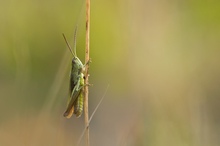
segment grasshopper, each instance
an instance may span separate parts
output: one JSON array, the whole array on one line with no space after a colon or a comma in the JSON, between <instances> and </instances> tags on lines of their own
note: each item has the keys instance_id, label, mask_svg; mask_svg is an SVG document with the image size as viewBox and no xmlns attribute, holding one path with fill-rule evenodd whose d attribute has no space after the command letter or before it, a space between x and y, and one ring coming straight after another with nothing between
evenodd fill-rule
<instances>
[{"instance_id":1,"label":"grasshopper","mask_svg":"<svg viewBox=\"0 0 220 146\"><path fill-rule=\"evenodd\" d=\"M68 101L67 104L67 108L64 114L63 115L64 117L69 118L71 117L73 113L75 114L77 118L81 116L82 115L84 98L84 81L85 75L84 77L85 65L87 64L83 65L82 63L78 57L77 58L76 49L76 36L77 28L75 29L74 38L74 53L71 48L71 47L67 41L67 40L64 34L63 35L65 41L70 51L73 56L72 61L72 66L70 76L69 95Z\"/></svg>"}]
</instances>

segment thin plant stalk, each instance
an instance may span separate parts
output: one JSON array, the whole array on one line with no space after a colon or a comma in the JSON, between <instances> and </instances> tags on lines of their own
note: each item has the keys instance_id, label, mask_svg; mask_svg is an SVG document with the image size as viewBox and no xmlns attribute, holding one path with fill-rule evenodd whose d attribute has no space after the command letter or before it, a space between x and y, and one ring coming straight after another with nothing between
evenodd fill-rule
<instances>
[{"instance_id":1,"label":"thin plant stalk","mask_svg":"<svg viewBox=\"0 0 220 146\"><path fill-rule=\"evenodd\" d=\"M86 62L89 62L90 60L89 54L90 50L90 0L86 0L86 38L85 55L85 60L86 64L87 64L85 68L85 85L88 85L89 83L88 79L89 75L88 71L89 69L89 63ZM90 146L89 133L89 121L88 104L88 86L85 86L84 93L85 94L84 99L84 113L85 117L84 122L85 120L86 134L86 146Z\"/></svg>"},{"instance_id":2,"label":"thin plant stalk","mask_svg":"<svg viewBox=\"0 0 220 146\"><path fill-rule=\"evenodd\" d=\"M99 107L103 100L106 94L109 87L109 85L108 85L104 94L97 105L90 117L88 123L89 121L89 124L87 125L89 125L93 117ZM86 130L88 126L86 126L85 127L79 139L78 138L77 146L79 146L82 138L83 137Z\"/></svg>"}]
</instances>

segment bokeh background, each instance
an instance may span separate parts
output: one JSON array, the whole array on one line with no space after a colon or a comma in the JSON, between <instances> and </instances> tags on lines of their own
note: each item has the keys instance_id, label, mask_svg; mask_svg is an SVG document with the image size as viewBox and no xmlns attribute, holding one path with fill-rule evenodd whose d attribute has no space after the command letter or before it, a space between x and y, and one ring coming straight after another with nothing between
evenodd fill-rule
<instances>
[{"instance_id":1,"label":"bokeh background","mask_svg":"<svg viewBox=\"0 0 220 146\"><path fill-rule=\"evenodd\" d=\"M90 141L92 146L220 146L220 140L220 41L220 1L215 0L207 1L188 0L184 1L162 0L153 1L149 0L91 0L91 46L90 83L94 84L89 89L89 110L91 114L103 95L108 85L109 87L104 100L95 114L90 124ZM74 29L78 24L77 53L84 63L85 45L85 2L80 0L49 0L45 1L29 0L1 0L0 9L0 136L0 145L5 146L71 146L76 144L84 128L84 117L78 118L65 119L62 115L66 107L68 92L71 55L62 37L63 32L73 46L73 35ZM85 144L83 139L81 145Z\"/></svg>"}]
</instances>

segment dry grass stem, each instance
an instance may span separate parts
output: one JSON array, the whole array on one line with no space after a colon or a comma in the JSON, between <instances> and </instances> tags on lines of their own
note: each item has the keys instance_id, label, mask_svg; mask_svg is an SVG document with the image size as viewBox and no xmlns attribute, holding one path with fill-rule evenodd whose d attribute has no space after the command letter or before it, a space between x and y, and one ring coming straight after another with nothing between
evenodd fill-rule
<instances>
[{"instance_id":1,"label":"dry grass stem","mask_svg":"<svg viewBox=\"0 0 220 146\"><path fill-rule=\"evenodd\" d=\"M90 0L86 0L86 39L85 56L85 61L86 63L89 62L90 58L89 56L90 48ZM85 86L84 95L85 93L84 100L84 112L85 118L86 134L86 146L89 146L90 145L89 140L89 121L88 104L88 86ZM89 84L88 78L89 76L88 69L89 71L89 64L87 64L85 68L85 85Z\"/></svg>"}]
</instances>

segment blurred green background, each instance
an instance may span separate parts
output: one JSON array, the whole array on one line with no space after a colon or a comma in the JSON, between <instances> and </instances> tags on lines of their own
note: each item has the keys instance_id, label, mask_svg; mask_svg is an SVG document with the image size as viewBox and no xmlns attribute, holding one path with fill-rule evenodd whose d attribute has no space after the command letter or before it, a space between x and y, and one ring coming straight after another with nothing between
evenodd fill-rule
<instances>
[{"instance_id":1,"label":"blurred green background","mask_svg":"<svg viewBox=\"0 0 220 146\"><path fill-rule=\"evenodd\" d=\"M190 0L183 1L163 0L152 1L148 0L110 0L91 0L91 47L90 82L93 86L89 88L89 110L91 114L104 93L108 85L110 85L104 100L95 115L90 126L91 146L220 146L220 99L220 1ZM66 146L75 145L84 128L84 118L75 119L74 115L71 119L65 119L62 115L66 107L68 92L71 55L62 37L63 32L73 46L73 34L75 27L79 25L77 40L77 54L84 63L85 39L85 2L78 0L53 1L15 0L1 1L0 5L0 133L0 145L9 146L13 145L22 146ZM81 145L85 145L83 140Z\"/></svg>"}]
</instances>

